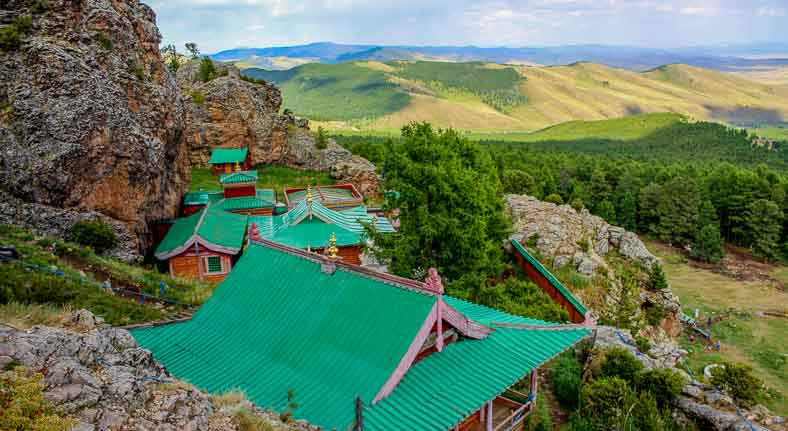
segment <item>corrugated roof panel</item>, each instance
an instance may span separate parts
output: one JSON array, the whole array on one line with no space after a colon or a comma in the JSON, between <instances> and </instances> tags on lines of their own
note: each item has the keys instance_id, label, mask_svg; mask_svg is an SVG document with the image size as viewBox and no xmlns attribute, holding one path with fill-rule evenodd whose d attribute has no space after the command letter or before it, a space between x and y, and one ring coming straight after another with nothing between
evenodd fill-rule
<instances>
[{"instance_id":1,"label":"corrugated roof panel","mask_svg":"<svg viewBox=\"0 0 788 431\"><path fill-rule=\"evenodd\" d=\"M206 215L197 230L197 234L206 241L221 246L235 248L240 248L243 244L246 228L247 216L232 213L224 211L212 205L203 211Z\"/></svg>"},{"instance_id":2,"label":"corrugated roof panel","mask_svg":"<svg viewBox=\"0 0 788 431\"><path fill-rule=\"evenodd\" d=\"M240 386L258 406L281 409L285 406L287 390L294 389L296 399L301 405L295 412L296 418L304 418L327 429L345 427L353 421L355 396L371 400L398 364L437 299L433 296L391 286L383 282L340 269L333 275L322 274L318 263L272 249L251 244L232 272L189 322L167 326L134 330L133 334L144 348L148 348L175 375L207 390L221 390Z\"/></svg>"},{"instance_id":3,"label":"corrugated roof panel","mask_svg":"<svg viewBox=\"0 0 788 431\"><path fill-rule=\"evenodd\" d=\"M219 175L219 182L224 185L229 184L234 184L252 182L256 182L258 179L258 175L257 171L238 171L234 172Z\"/></svg>"},{"instance_id":4,"label":"corrugated roof panel","mask_svg":"<svg viewBox=\"0 0 788 431\"><path fill-rule=\"evenodd\" d=\"M219 202L220 208L226 211L233 211L251 209L271 208L275 205L269 201L250 196L243 196L245 197L227 198Z\"/></svg>"},{"instance_id":5,"label":"corrugated roof panel","mask_svg":"<svg viewBox=\"0 0 788 431\"><path fill-rule=\"evenodd\" d=\"M247 156L249 150L245 148L241 149L235 149L217 148L212 150L211 156L208 162L210 164L237 163L243 163Z\"/></svg>"},{"instance_id":6,"label":"corrugated roof panel","mask_svg":"<svg viewBox=\"0 0 788 431\"><path fill-rule=\"evenodd\" d=\"M154 254L165 254L183 245L191 238L200 219L203 210L192 215L176 220L171 227L157 248Z\"/></svg>"}]
</instances>

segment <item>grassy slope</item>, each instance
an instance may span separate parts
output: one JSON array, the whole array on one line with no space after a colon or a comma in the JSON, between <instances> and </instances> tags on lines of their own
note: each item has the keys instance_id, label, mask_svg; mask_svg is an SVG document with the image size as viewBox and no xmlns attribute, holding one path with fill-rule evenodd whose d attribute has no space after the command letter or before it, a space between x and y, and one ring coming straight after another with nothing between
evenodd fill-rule
<instances>
[{"instance_id":1,"label":"grassy slope","mask_svg":"<svg viewBox=\"0 0 788 431\"><path fill-rule=\"evenodd\" d=\"M704 366L724 360L746 363L753 366L756 375L766 382L767 386L779 391L782 395L763 400L768 407L779 414L788 414L788 365L786 361L784 337L788 330L788 320L776 317L757 317L757 311L778 309L788 301L787 294L762 281L741 281L701 268L689 266L682 256L670 249L655 243L650 243L649 247L661 258L674 293L679 296L685 313L691 316L697 307L703 316L724 311L731 308L742 312L713 326L714 337L722 342L722 352L707 349L699 340L691 344L685 337L682 343L690 352L688 363L696 376L700 376ZM777 267L774 275L777 279L786 274L786 267Z\"/></svg>"},{"instance_id":2,"label":"grassy slope","mask_svg":"<svg viewBox=\"0 0 788 431\"><path fill-rule=\"evenodd\" d=\"M788 118L788 86L755 82L737 76L684 65L669 65L647 72L639 73L588 63L551 67L506 66L472 63L389 62L385 63L367 61L340 65L312 64L284 72L255 72L261 77L281 83L287 107L316 119L342 121L331 125L333 129L396 130L407 122L416 120L480 132L504 132L536 130L567 121L604 119L651 112L677 112L695 119L741 122ZM512 85L519 89L519 100L511 105L493 107L485 90L495 92L495 101L507 96ZM513 70L522 75L519 80L512 79Z\"/></svg>"}]
</instances>

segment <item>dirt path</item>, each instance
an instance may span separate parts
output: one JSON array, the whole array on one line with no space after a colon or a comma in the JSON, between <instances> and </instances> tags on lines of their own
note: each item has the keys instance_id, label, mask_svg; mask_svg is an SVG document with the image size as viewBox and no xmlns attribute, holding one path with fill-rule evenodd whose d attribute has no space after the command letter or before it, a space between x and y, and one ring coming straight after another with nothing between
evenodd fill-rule
<instances>
[{"instance_id":1,"label":"dirt path","mask_svg":"<svg viewBox=\"0 0 788 431\"><path fill-rule=\"evenodd\" d=\"M554 393L551 379L549 377L550 371L542 369L539 373L539 389L538 396L542 397L550 413L553 424L553 429L556 431L560 430L569 420L569 414L562 410Z\"/></svg>"}]
</instances>

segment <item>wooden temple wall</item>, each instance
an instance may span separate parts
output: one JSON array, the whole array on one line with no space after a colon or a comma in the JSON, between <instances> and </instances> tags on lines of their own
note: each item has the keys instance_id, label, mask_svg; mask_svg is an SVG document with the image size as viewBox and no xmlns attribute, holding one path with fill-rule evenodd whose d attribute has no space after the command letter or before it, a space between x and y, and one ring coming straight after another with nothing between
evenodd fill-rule
<instances>
[{"instance_id":1,"label":"wooden temple wall","mask_svg":"<svg viewBox=\"0 0 788 431\"><path fill-rule=\"evenodd\" d=\"M186 216L192 215L198 212L206 206L203 205L188 205L183 207L183 215Z\"/></svg>"},{"instance_id":2,"label":"wooden temple wall","mask_svg":"<svg viewBox=\"0 0 788 431\"><path fill-rule=\"evenodd\" d=\"M568 312L571 322L579 324L584 322L585 318L552 284L549 280L545 277L532 265L518 253L514 253L520 267L525 271L529 278L555 301L563 307Z\"/></svg>"},{"instance_id":3,"label":"wooden temple wall","mask_svg":"<svg viewBox=\"0 0 788 431\"><path fill-rule=\"evenodd\" d=\"M206 250L200 252L200 257L196 256L193 252L186 253L170 258L169 261L170 275L193 279L200 279L200 272L203 272L202 280L213 282L222 282L232 267L232 256L225 254ZM205 268L200 269L198 259L205 256L220 256L223 261L223 266L226 270L226 273L211 275L205 273Z\"/></svg>"},{"instance_id":4,"label":"wooden temple wall","mask_svg":"<svg viewBox=\"0 0 788 431\"><path fill-rule=\"evenodd\" d=\"M338 247L337 257L340 257L342 262L349 263L355 265L361 265L361 246L345 246L343 247ZM323 254L325 251L321 248L313 248L312 251L319 254Z\"/></svg>"},{"instance_id":5,"label":"wooden temple wall","mask_svg":"<svg viewBox=\"0 0 788 431\"><path fill-rule=\"evenodd\" d=\"M256 196L256 187L253 185L250 186L228 187L224 187L224 194L225 198L229 198L249 196Z\"/></svg>"}]
</instances>

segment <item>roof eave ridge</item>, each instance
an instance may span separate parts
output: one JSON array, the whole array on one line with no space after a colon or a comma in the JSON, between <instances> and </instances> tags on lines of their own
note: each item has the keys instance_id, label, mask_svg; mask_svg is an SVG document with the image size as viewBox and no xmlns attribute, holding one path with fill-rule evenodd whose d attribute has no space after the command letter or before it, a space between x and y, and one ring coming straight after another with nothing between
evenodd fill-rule
<instances>
[{"instance_id":1,"label":"roof eave ridge","mask_svg":"<svg viewBox=\"0 0 788 431\"><path fill-rule=\"evenodd\" d=\"M563 324L559 323L553 324L533 324L521 323L499 322L491 322L490 325L503 328L516 329L523 329L545 331L561 331L583 329L593 329L593 326L590 326L582 324Z\"/></svg>"},{"instance_id":2,"label":"roof eave ridge","mask_svg":"<svg viewBox=\"0 0 788 431\"><path fill-rule=\"evenodd\" d=\"M331 263L346 271L378 280L394 286L403 288L436 297L440 297L441 294L428 289L425 283L390 274L380 272L367 268L332 259L328 257L301 249L292 247L263 238L250 240L254 243L313 261L317 263Z\"/></svg>"}]
</instances>

